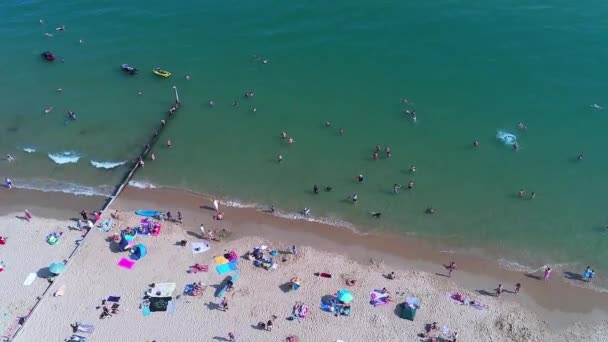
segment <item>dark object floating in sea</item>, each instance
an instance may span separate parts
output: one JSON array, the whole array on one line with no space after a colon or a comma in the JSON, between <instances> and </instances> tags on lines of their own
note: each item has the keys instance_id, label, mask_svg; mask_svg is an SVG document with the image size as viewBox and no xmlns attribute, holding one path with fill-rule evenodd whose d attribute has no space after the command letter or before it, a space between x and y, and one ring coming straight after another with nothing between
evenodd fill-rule
<instances>
[{"instance_id":1,"label":"dark object floating in sea","mask_svg":"<svg viewBox=\"0 0 608 342\"><path fill-rule=\"evenodd\" d=\"M50 61L54 61L55 59L55 55L49 51L46 51L41 54L41 55L45 60Z\"/></svg>"},{"instance_id":2,"label":"dark object floating in sea","mask_svg":"<svg viewBox=\"0 0 608 342\"><path fill-rule=\"evenodd\" d=\"M134 67L132 67L127 64L122 64L121 67L122 70L130 74L131 75L135 75L137 72L139 70Z\"/></svg>"}]
</instances>

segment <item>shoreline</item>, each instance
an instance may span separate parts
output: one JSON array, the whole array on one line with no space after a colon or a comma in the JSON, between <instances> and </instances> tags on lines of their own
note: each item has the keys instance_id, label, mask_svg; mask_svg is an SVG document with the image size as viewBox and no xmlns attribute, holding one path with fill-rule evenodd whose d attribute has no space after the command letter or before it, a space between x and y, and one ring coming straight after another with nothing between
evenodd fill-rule
<instances>
[{"instance_id":1,"label":"shoreline","mask_svg":"<svg viewBox=\"0 0 608 342\"><path fill-rule=\"evenodd\" d=\"M225 229L231 232L230 240L250 236L256 236L271 240L294 241L294 244L310 246L316 249L341 254L365 265L371 260L381 260L389 265L399 267L406 266L444 278L445 265L454 259L459 267L453 274L452 280L470 290L476 292L492 291L501 282L507 289L518 283L522 283L522 294L514 298L517 303L524 305L543 318L555 329L577 320L582 316L595 319L608 319L608 294L596 291L580 281L573 282L564 279L561 273L555 272L553 279L547 283L515 271L502 268L497 262L465 254L447 254L440 251L427 241L414 238L387 234L361 233L353 229L334 226L316 222L283 218L264 213L255 208L221 207L227 217L221 221L213 221L208 225L212 229ZM213 214L211 198L189 191L165 188L145 189L127 187L112 206L127 210L150 209L175 212L181 211L184 216L184 225L191 234L198 234L200 222L208 221ZM255 227L255 231L251 231L251 226Z\"/></svg>"},{"instance_id":2,"label":"shoreline","mask_svg":"<svg viewBox=\"0 0 608 342\"><path fill-rule=\"evenodd\" d=\"M577 321L595 322L608 319L608 295L588 287L585 283L568 281L556 272L553 279L548 283L526 276L520 272L504 269L496 262L469 255L457 253L445 253L434 247L432 243L411 237L372 233L360 233L353 229L334 226L317 222L279 217L251 208L221 207L227 218L221 221L212 220L212 198L189 191L165 188L143 189L128 186L106 211L105 216L115 209L131 212L140 209L150 209L175 212L181 211L184 217L183 228L189 236L200 235L199 225L204 222L207 229L225 229L230 232L229 241L247 237L256 237L276 241L288 241L299 246L309 246L318 250L342 255L364 265L374 262L397 268L403 267L427 273L441 280L453 282L470 291L480 294L491 292L501 282L508 290L516 283L522 283L522 292L517 296L510 296L506 300L524 306L544 320L553 329L560 330ZM51 218L70 216L77 217L80 210L98 210L106 203L107 198L95 196L80 196L54 192L14 189L0 193L0 200L12 204L1 209L0 215L22 211L26 203L35 216ZM445 277L445 265L454 259L459 267L450 278Z\"/></svg>"}]
</instances>

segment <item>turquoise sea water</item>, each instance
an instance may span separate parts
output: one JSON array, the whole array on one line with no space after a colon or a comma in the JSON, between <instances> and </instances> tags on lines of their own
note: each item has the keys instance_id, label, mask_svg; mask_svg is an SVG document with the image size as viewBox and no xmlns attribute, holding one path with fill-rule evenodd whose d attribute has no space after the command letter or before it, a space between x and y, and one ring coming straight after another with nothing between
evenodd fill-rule
<instances>
[{"instance_id":1,"label":"turquoise sea water","mask_svg":"<svg viewBox=\"0 0 608 342\"><path fill-rule=\"evenodd\" d=\"M0 176L10 176L21 186L56 188L78 187L79 192L108 192L127 169L123 165L109 170L96 168L89 161L123 161L135 158L145 140L165 116L176 85L184 106L160 140L172 139L174 148L156 147L156 162L148 161L136 181L193 190L294 211L310 206L315 216L351 222L363 230L388 230L429 238L456 247L536 266L555 262L576 270L589 264L602 273L608 272L607 198L608 189L605 129L608 124L608 110L593 109L592 104L608 107L608 43L608 2L541 1L529 6L506 1L491 1L475 4L464 1L376 1L298 2L180 1L103 1L5 1L0 3L0 59L4 68L0 90L4 102L0 111L0 152L13 154L17 161L0 163ZM517 152L496 140L498 129L517 135L521 149ZM57 164L47 154L72 151L81 156L77 163ZM403 112L402 97L408 97L418 116L415 125ZM392 158L371 159L376 144L392 148ZM123 62L139 67L140 73L134 78L119 71ZM46 63L39 55L49 49L66 62ZM149 72L157 65L173 72L172 78L162 79ZM406 184L411 178L415 190L392 193L393 183ZM520 187L538 194L533 201L516 198ZM312 185L332 186L334 191L312 194ZM67 109L76 112L79 119L64 126ZM283 130L296 140L291 146L279 138ZM343 199L354 192L360 196L356 206ZM429 204L437 209L436 216L423 214ZM367 178L363 185L352 181L361 172ZM371 218L370 211L382 211L381 220ZM524 133L516 128L521 120L529 127ZM253 59L255 53L268 60L267 65ZM478 138L482 146L474 150L470 143ZM254 98L243 98L245 91L255 91ZM23 147L35 147L35 153L23 153ZM416 175L408 173L409 165L416 164ZM43 116L45 107L53 106L55 111ZM577 154L584 153L586 159L576 163ZM285 158L281 165L275 161L279 153ZM54 30L64 24L66 31Z\"/></svg>"}]
</instances>

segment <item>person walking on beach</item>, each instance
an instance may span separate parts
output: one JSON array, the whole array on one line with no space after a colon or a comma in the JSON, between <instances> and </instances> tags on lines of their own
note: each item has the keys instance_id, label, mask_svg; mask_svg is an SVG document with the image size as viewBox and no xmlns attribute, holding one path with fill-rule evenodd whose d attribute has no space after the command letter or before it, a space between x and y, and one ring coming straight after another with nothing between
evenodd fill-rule
<instances>
[{"instance_id":1,"label":"person walking on beach","mask_svg":"<svg viewBox=\"0 0 608 342\"><path fill-rule=\"evenodd\" d=\"M229 337L229 342L237 342L237 341L234 334L231 332L230 331L228 335Z\"/></svg>"},{"instance_id":2,"label":"person walking on beach","mask_svg":"<svg viewBox=\"0 0 608 342\"><path fill-rule=\"evenodd\" d=\"M500 297L501 293L503 292L503 288L502 284L499 284L498 288L496 290L496 297Z\"/></svg>"},{"instance_id":3,"label":"person walking on beach","mask_svg":"<svg viewBox=\"0 0 608 342\"><path fill-rule=\"evenodd\" d=\"M216 199L213 200L213 205L216 212L219 212L219 201Z\"/></svg>"},{"instance_id":4,"label":"person walking on beach","mask_svg":"<svg viewBox=\"0 0 608 342\"><path fill-rule=\"evenodd\" d=\"M88 216L86 211L84 210L83 209L80 213L81 217L82 217L83 221L88 221Z\"/></svg>"},{"instance_id":5,"label":"person walking on beach","mask_svg":"<svg viewBox=\"0 0 608 342\"><path fill-rule=\"evenodd\" d=\"M183 219L182 214L179 210L177 213L177 219L179 224L183 224Z\"/></svg>"},{"instance_id":6,"label":"person walking on beach","mask_svg":"<svg viewBox=\"0 0 608 342\"><path fill-rule=\"evenodd\" d=\"M457 268L456 263L453 261L452 260L447 268L448 268L448 277L451 277L452 272Z\"/></svg>"},{"instance_id":7,"label":"person walking on beach","mask_svg":"<svg viewBox=\"0 0 608 342\"><path fill-rule=\"evenodd\" d=\"M521 288L521 284L520 283L516 283L515 286L515 288L514 293L517 294L518 294Z\"/></svg>"},{"instance_id":8,"label":"person walking on beach","mask_svg":"<svg viewBox=\"0 0 608 342\"><path fill-rule=\"evenodd\" d=\"M291 253L295 256L297 256L298 252L297 254L297 249L295 245L292 245L291 249Z\"/></svg>"},{"instance_id":9,"label":"person walking on beach","mask_svg":"<svg viewBox=\"0 0 608 342\"><path fill-rule=\"evenodd\" d=\"M591 266L587 266L587 267L584 273L583 274L583 280L587 281L587 282L591 283L591 281L594 275L594 271L589 267Z\"/></svg>"},{"instance_id":10,"label":"person walking on beach","mask_svg":"<svg viewBox=\"0 0 608 342\"><path fill-rule=\"evenodd\" d=\"M221 304L221 306L223 310L223 311L227 311L228 309L228 302L226 297L223 297Z\"/></svg>"},{"instance_id":11,"label":"person walking on beach","mask_svg":"<svg viewBox=\"0 0 608 342\"><path fill-rule=\"evenodd\" d=\"M24 214L25 220L28 222L30 222L32 218L32 216L28 209L25 209Z\"/></svg>"},{"instance_id":12,"label":"person walking on beach","mask_svg":"<svg viewBox=\"0 0 608 342\"><path fill-rule=\"evenodd\" d=\"M547 267L544 272L544 280L547 281L550 279L552 270L551 267Z\"/></svg>"}]
</instances>

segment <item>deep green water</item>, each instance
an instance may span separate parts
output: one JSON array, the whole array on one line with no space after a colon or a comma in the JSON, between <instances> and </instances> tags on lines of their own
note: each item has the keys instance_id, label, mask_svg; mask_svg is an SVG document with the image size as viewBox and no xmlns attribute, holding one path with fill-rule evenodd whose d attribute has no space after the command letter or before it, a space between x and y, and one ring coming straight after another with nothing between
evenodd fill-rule
<instances>
[{"instance_id":1,"label":"deep green water","mask_svg":"<svg viewBox=\"0 0 608 342\"><path fill-rule=\"evenodd\" d=\"M51 180L87 185L106 193L127 169L123 166L111 170L95 169L89 162L131 160L166 113L176 85L184 106L161 139L172 139L174 148L157 147L155 162L148 161L137 181L190 189L248 203L273 204L289 212L311 207L314 216L351 222L364 230L390 230L450 242L450 248L464 249L537 267L556 262L571 271L590 264L600 273L608 272L607 198L608 189L605 129L608 125L608 110L591 109L590 104L608 105L608 2L539 1L534 5L519 5L509 1L489 1L475 4L465 1L339 1L335 2L221 1L87 1L5 1L0 3L0 60L4 68L0 85L3 103L0 113L0 152L15 155L15 163L0 163L0 176L8 175L21 186L66 187L65 183L51 184ZM46 154L74 150L82 156L76 164L55 164ZM496 141L497 129L517 134L521 148L519 152ZM392 146L392 158L373 161L371 157L376 144ZM402 97L412 100L418 116L415 125L402 112ZM392 185L413 179L416 189L392 194ZM141 68L140 74L132 78L118 70L123 62ZM159 65L174 73L170 79L161 79L149 71ZM44 62L38 54L48 49L66 62ZM521 187L538 194L534 200L520 200L515 194ZM331 193L312 194L313 184L334 186ZM64 126L65 111L76 111L79 119ZM290 146L279 138L284 130L297 141ZM343 200L346 195L359 194L357 206ZM357 185L352 178L363 172L366 183ZM267 65L253 60L254 53L270 60ZM422 213L429 204L438 210L433 216ZM382 211L381 220L371 219L369 211ZM28 155L19 149L32 145L37 151ZM521 120L530 128L524 133L516 129ZM407 171L412 162L418 169L414 176ZM55 107L52 113L41 115L47 105ZM478 149L470 147L474 138L482 142ZM251 100L242 97L249 90L256 92ZM585 161L575 162L578 153L585 153ZM62 33L54 30L59 24L67 27ZM277 164L276 155L282 154L285 162Z\"/></svg>"}]
</instances>

